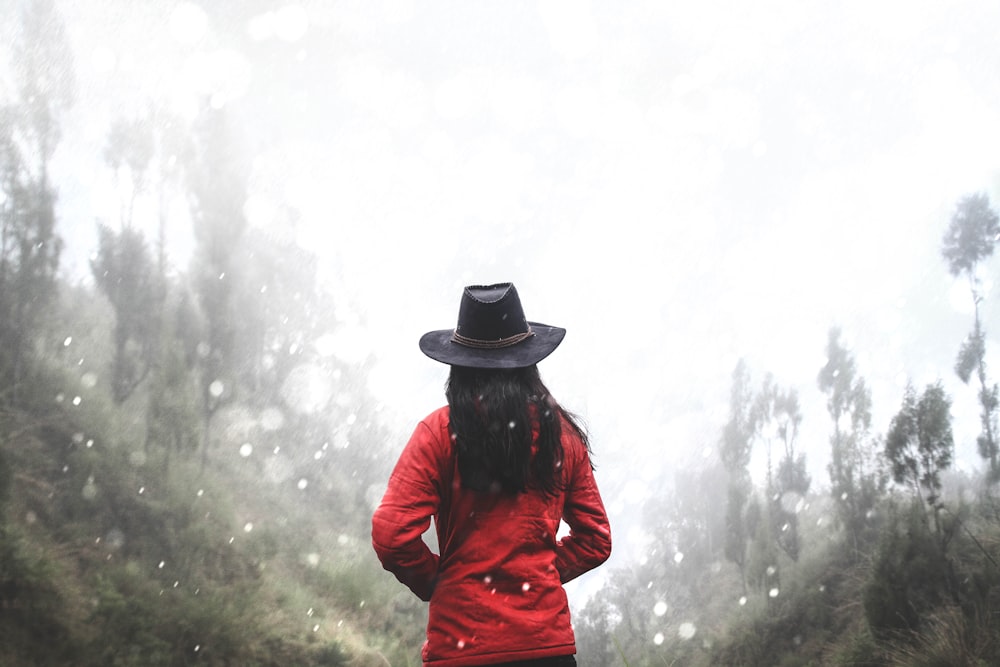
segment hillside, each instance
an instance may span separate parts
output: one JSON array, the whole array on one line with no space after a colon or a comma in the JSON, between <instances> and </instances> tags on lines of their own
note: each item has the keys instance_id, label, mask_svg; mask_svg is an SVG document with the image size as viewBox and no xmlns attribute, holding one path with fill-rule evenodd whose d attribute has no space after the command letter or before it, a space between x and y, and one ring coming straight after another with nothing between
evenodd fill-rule
<instances>
[{"instance_id":1,"label":"hillside","mask_svg":"<svg viewBox=\"0 0 1000 667\"><path fill-rule=\"evenodd\" d=\"M274 452L243 454L221 445L204 468L193 452L169 454L144 448L130 423L132 404L116 408L95 387L80 400L52 389L75 384L64 369L49 369L52 375L36 378L37 403L28 408L0 412L0 489L3 493L0 551L0 664L10 667L52 665L411 665L422 636L421 608L401 594L393 579L380 570L368 544L365 498L337 482L337 474L322 475L315 460L309 472L297 470L293 457ZM350 465L349 457L333 455L330 467Z\"/></svg>"}]
</instances>

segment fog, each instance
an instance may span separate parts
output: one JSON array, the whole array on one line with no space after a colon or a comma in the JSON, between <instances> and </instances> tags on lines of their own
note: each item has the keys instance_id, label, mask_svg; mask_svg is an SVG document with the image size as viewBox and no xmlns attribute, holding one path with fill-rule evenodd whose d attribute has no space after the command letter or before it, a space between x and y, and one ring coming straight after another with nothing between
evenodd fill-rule
<instances>
[{"instance_id":1,"label":"fog","mask_svg":"<svg viewBox=\"0 0 1000 667\"><path fill-rule=\"evenodd\" d=\"M59 232L67 242L62 271L86 282L97 220L117 220L124 183L100 162L110 122L160 105L189 120L205 102L235 117L253 165L245 214L250 225L295 239L321 257L321 276L339 300L333 348L347 360L374 360L367 380L401 446L414 423L442 402L446 368L420 355L416 342L423 332L453 325L462 285L512 280L517 286L529 318L569 329L563 345L540 369L559 400L582 416L592 433L595 463L616 536L614 563L642 556L641 508L645 499L671 485L671 472L716 456L734 366L744 358L757 381L770 372L778 384L798 389L804 412L800 440L816 490L826 485L830 422L816 380L830 327L839 326L873 392L874 430L885 431L909 380L919 387L940 378L953 396L959 468L977 468L975 388L961 385L950 368L973 318L968 284L949 275L939 247L957 200L980 190L996 199L1000 161L1000 5L989 2L530 2L153 2L57 1L74 54L78 89L53 166L60 197ZM181 271L191 249L190 222L182 198L171 209L169 260ZM140 197L134 220L148 232L155 230L154 202ZM988 334L1000 323L987 295L983 313ZM989 289L995 270L987 267L982 280Z\"/></svg>"}]
</instances>

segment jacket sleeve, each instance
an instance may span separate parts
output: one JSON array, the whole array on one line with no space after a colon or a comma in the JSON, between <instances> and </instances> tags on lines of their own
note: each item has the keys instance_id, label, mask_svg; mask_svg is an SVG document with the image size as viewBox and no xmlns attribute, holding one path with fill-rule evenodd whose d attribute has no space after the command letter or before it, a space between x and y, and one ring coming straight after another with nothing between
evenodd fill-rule
<instances>
[{"instance_id":1,"label":"jacket sleeve","mask_svg":"<svg viewBox=\"0 0 1000 667\"><path fill-rule=\"evenodd\" d=\"M428 528L440 502L440 475L438 463L434 454L433 435L427 425L421 421L403 451L390 477L385 494L372 519L372 541L374 549L382 565L422 600L429 601L437 579L439 556L430 551L422 536Z\"/></svg>"},{"instance_id":2,"label":"jacket sleeve","mask_svg":"<svg viewBox=\"0 0 1000 667\"><path fill-rule=\"evenodd\" d=\"M557 542L556 566L563 584L602 564L611 554L611 535L609 522L586 451L579 442L574 452L571 471L566 490L563 518L570 530L569 534Z\"/></svg>"}]
</instances>

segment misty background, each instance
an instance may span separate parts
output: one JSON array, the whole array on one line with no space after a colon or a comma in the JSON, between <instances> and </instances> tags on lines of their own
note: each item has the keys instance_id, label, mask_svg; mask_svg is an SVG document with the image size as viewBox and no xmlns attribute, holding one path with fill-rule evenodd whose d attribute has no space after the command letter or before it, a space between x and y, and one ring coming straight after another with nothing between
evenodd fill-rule
<instances>
[{"instance_id":1,"label":"misty background","mask_svg":"<svg viewBox=\"0 0 1000 667\"><path fill-rule=\"evenodd\" d=\"M941 378L955 398L957 467L975 468L976 388L962 385L949 370L973 312L967 282L949 275L939 245L957 200L972 191L995 192L1000 155L999 7L992 3L697 3L463 2L141 3L102 1L58 4L74 54L79 92L53 166L60 193L59 231L66 240L65 272L87 281L97 222L117 220L123 186L101 162L110 117L142 116L154 102L190 120L204 101L238 117L252 171L245 212L249 225L292 238L321 257L320 276L338 297L337 355L375 360L367 382L392 415L401 447L414 423L441 403L447 369L421 356L415 342L424 331L454 325L462 285L511 280L518 286L529 318L569 329L564 345L540 367L559 399L583 416L593 433L597 471L616 530L616 559L633 557L628 517L678 462L712 456L726 414L731 372L738 361L799 391L804 413L800 441L816 484L824 484L830 425L815 377L825 361L826 331L837 325L873 389L874 430L885 430L909 379L918 387ZM180 198L170 220L169 261L183 268L191 247L190 218ZM152 197L138 198L134 222L152 235L156 225Z\"/></svg>"},{"instance_id":2,"label":"misty background","mask_svg":"<svg viewBox=\"0 0 1000 667\"><path fill-rule=\"evenodd\" d=\"M232 303L259 293L261 306L245 330L295 343L262 355L242 394L214 386L212 360L200 348L177 385L202 391L205 459L214 441L215 473L261 465L261 486L294 481L291 471L276 471L279 451L321 457L361 441L369 452L347 455L362 488L345 490L327 461L329 498L362 497L332 542L359 561L375 556L355 533L380 496L383 474L421 418L443 403L447 367L422 356L416 345L421 333L454 325L463 285L514 281L529 319L568 328L563 345L539 367L554 395L587 424L615 542L611 563L567 586L576 613L596 600L584 627L601 637L600 605L617 591L637 600L621 572L654 570L665 553L680 572L684 555L673 525L655 533L675 488L698 471L722 470L720 440L733 411L734 371L742 361L755 388L768 381L797 395L802 413L794 448L805 457L809 498L829 500L832 419L818 382L833 327L871 393L871 436L880 446L907 388L939 383L950 398L957 473L980 473L978 385L958 379L954 362L976 314L967 276L953 277L942 255L942 242L960 199L976 192L1000 201L1000 5L989 2L698 2L357 2L52 0L69 56L38 75L46 83L72 71L74 100L58 116L58 143L42 174L56 194L55 231L64 243L57 267L64 295L109 293L94 280L109 251L100 229L135 230L164 255L172 299L196 294L202 320L213 321L210 271L226 263L206 261L208 228L227 217L204 215L205 202L235 206L244 231L236 268L247 283ZM106 389L108 369L90 366L112 355L92 338L109 306L97 298L91 311L61 305L48 320L92 328L45 333L49 363L70 363L80 348L84 386L96 396ZM158 144L156 169L133 169L127 164L129 123L165 138L180 128L195 146L190 156ZM1000 368L994 258L976 265L987 369ZM154 385L114 403L132 414L107 419L129 437L155 409ZM645 615L688 622L731 590L686 609L657 588ZM46 2L0 0L0 42L17 45L26 8L48 7ZM0 96L17 102L24 52L0 48ZM722 512L705 511L710 576L729 572L713 541ZM281 399L254 413L258 384L276 367ZM771 464L758 439L749 470L759 488ZM825 506L817 499L802 543L822 532ZM247 175L241 202L223 197L235 173ZM700 489L717 510L727 503L722 484ZM300 284L313 271L328 300ZM279 264L290 278L282 285L263 279ZM612 625L630 620L623 603L613 603ZM258 444L241 438L251 425L267 431ZM788 573L811 576L795 555ZM356 631L383 637L365 617ZM232 130L216 146L210 127ZM420 611L396 601L394 609L419 617ZM304 442L269 442L288 433ZM184 167L189 179L170 185Z\"/></svg>"}]
</instances>

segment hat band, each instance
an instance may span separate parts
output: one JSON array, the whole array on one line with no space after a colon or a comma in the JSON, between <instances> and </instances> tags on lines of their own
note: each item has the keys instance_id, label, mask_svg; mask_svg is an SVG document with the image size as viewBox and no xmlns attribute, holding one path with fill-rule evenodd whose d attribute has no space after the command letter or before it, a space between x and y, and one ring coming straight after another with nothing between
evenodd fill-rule
<instances>
[{"instance_id":1,"label":"hat band","mask_svg":"<svg viewBox=\"0 0 1000 667\"><path fill-rule=\"evenodd\" d=\"M495 340L484 340L465 337L457 333L457 331L453 332L451 340L456 343L468 347L480 349L499 349L513 346L534 335L534 333L529 326L526 332L516 334L512 336Z\"/></svg>"}]
</instances>

